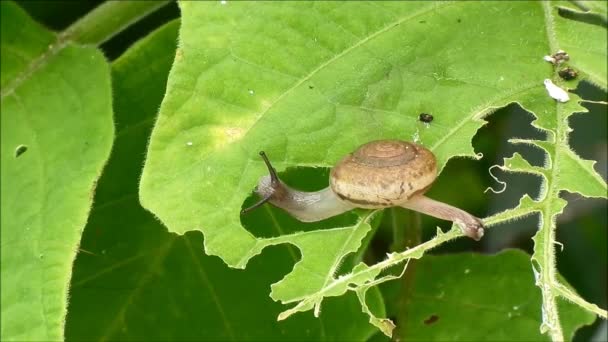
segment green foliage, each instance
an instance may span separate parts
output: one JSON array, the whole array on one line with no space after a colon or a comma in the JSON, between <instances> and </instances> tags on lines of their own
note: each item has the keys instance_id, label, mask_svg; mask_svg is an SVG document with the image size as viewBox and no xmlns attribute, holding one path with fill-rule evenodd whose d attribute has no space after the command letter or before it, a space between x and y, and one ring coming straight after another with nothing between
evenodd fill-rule
<instances>
[{"instance_id":1,"label":"green foliage","mask_svg":"<svg viewBox=\"0 0 608 342\"><path fill-rule=\"evenodd\" d=\"M574 90L583 79L606 90L606 7L593 2L194 2L180 1L181 18L160 27L108 64L94 46L118 38L123 30L168 2L148 2L105 2L57 35L46 30L13 3L2 2L1 116L2 142L2 340L62 340L84 340L367 340L382 333L403 340L485 339L490 340L571 339L575 330L607 312L584 300L556 273L556 219L568 204L559 194L569 192L588 197L606 198L606 182L594 169L594 162L580 158L568 145L571 114L587 112L582 99L572 92L568 103L558 103L548 96L542 81L548 78L562 88ZM434 151L442 171L456 190L483 183L476 176L446 175L446 162L457 155L478 159L471 142L491 112L515 102L535 116L533 126L546 134L546 139L512 138L511 144L533 146L547 155L541 167L517 153L498 166L504 171L535 174L543 180L539 196L523 196L517 206L484 219L488 228L535 213L540 219L532 256L511 250L491 256L478 254L427 255L429 250L463 236L457 226L415 246L397 241L412 232L395 232L392 253L378 257L375 236L381 234L382 211L357 210L317 223L303 223L268 205L241 217L238 212L258 199L251 193L266 169L257 152L266 151L285 182L299 189L314 190L327 186L329 167L361 143L380 138L415 140ZM542 59L562 48L569 53L570 61L555 67ZM556 73L568 65L579 72L579 78L564 82ZM431 112L436 118L429 126L417 120L419 112Z\"/></svg>"},{"instance_id":2,"label":"green foliage","mask_svg":"<svg viewBox=\"0 0 608 342\"><path fill-rule=\"evenodd\" d=\"M368 231L363 213L353 226L302 233L296 232L273 238L256 237L242 227L239 213L244 201L265 169L255 152L266 150L280 172L288 166L330 166L361 143L378 138L418 139L436 153L440 166L455 155L474 156L470 141L486 114L511 102L518 102L537 116L536 126L551 133L548 142L523 141L546 150L550 159L546 169L535 168L517 156L505 165L505 169L544 174L547 183L539 199L487 221L492 224L541 210L543 218L533 258L544 300L543 331L549 330L554 339L563 339L555 303L558 284L554 277L554 217L561 211L559 191L563 189L593 196L604 196L607 187L588 162L582 161L567 146L567 116L584 110L575 100L561 106L546 94L542 81L548 77L560 84L553 67L541 58L558 50L562 44L574 44L573 31L549 3L515 2L486 4L476 3L275 3L269 4L239 3L184 3L180 45L148 153L140 190L142 203L159 217L172 232L203 231L206 253L219 256L234 267L242 267L266 246L287 242L299 247L302 257L290 274L273 286L272 297L284 303L298 303L278 317L283 320L294 312L320 308L323 298L391 278L379 277L380 266L358 266L346 277L335 277L336 268L342 258L354 250ZM596 62L606 54L585 58L590 52L572 45L571 58L591 80L604 80L607 74ZM416 122L421 111L437 113L437 121L427 130ZM586 26L597 42L604 28ZM407 258L397 257L385 267L419 255L410 254ZM517 13L517 25L512 25L513 17L501 13ZM580 173L593 182L578 182ZM553 180L559 171L561 184ZM310 14L303 19L301 10ZM522 166L517 170L508 163ZM430 248L445 240L440 238Z\"/></svg>"},{"instance_id":3,"label":"green foliage","mask_svg":"<svg viewBox=\"0 0 608 342\"><path fill-rule=\"evenodd\" d=\"M1 74L1 102L2 228L1 271L2 293L2 340L61 340L67 305L68 289L73 263L92 200L95 183L109 154L113 135L109 66L96 48L79 46L49 32L33 21L15 3L1 2L1 47L2 51Z\"/></svg>"},{"instance_id":4,"label":"green foliage","mask_svg":"<svg viewBox=\"0 0 608 342\"><path fill-rule=\"evenodd\" d=\"M485 256L477 254L458 254L426 257L410 267L416 268L410 274L412 281L406 283L390 282L386 286L397 287L398 298L406 298L394 314L405 324L400 325L395 333L402 340L429 341L433 340L490 341L536 341L549 340L548 336L542 336L538 328L541 323L541 295L534 286L534 277L529 265L529 255L517 250L508 250L492 256ZM582 324L589 324L594 321L594 316L571 303L562 302L559 309L562 313L565 337L570 340L576 328Z\"/></svg>"},{"instance_id":5,"label":"green foliage","mask_svg":"<svg viewBox=\"0 0 608 342\"><path fill-rule=\"evenodd\" d=\"M276 317L282 307L267 296L268 285L290 269L295 257L285 248L274 249L243 272L229 269L218 259L201 254L202 241L200 235L177 236L170 234L153 216L139 205L137 197L138 182L147 142L158 107L163 97L165 83L175 52L179 22L175 21L161 28L135 45L112 64L112 78L115 91L114 106L117 130L115 148L97 187L95 201L81 247L92 253L81 253L76 261L71 290L71 301L66 334L68 340L157 340L269 340L305 338L309 339L364 340L373 333L354 298L341 298L330 305L322 320L304 316L277 326ZM138 70L153 57L156 62L148 65L144 77ZM352 322L359 323L349 332L339 328ZM376 292L376 303L381 300Z\"/></svg>"}]
</instances>

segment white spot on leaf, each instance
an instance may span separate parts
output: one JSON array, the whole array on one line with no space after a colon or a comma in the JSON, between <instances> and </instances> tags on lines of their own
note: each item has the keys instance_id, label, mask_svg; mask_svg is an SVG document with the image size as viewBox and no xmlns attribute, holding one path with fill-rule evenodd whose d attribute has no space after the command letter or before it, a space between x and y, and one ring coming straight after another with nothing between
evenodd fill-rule
<instances>
[{"instance_id":1,"label":"white spot on leaf","mask_svg":"<svg viewBox=\"0 0 608 342\"><path fill-rule=\"evenodd\" d=\"M555 64L556 61L555 58L554 58L550 56L547 55L543 57L544 60L550 63Z\"/></svg>"},{"instance_id":2,"label":"white spot on leaf","mask_svg":"<svg viewBox=\"0 0 608 342\"><path fill-rule=\"evenodd\" d=\"M546 88L549 95L549 96L558 101L563 103L569 101L569 96L567 92L563 89L557 86L549 79L545 79L544 82L545 88Z\"/></svg>"},{"instance_id":3,"label":"white spot on leaf","mask_svg":"<svg viewBox=\"0 0 608 342\"><path fill-rule=\"evenodd\" d=\"M417 128L416 131L413 135L412 137L412 141L415 143L419 143L420 138L419 136L419 132Z\"/></svg>"}]
</instances>

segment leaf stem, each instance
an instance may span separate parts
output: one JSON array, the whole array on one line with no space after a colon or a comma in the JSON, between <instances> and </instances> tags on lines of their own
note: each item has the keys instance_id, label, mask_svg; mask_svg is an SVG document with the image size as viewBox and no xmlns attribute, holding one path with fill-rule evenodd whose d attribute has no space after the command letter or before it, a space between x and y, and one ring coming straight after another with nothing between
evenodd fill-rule
<instances>
[{"instance_id":1,"label":"leaf stem","mask_svg":"<svg viewBox=\"0 0 608 342\"><path fill-rule=\"evenodd\" d=\"M555 224L556 206L562 205L559 211L563 210L563 204L559 200L559 191L556 186L557 181L555 172L559 169L558 153L554 151L547 151L548 158L551 162L551 173L545 175L546 179L546 190L544 194L541 220L538 231L533 238L535 246L531 260L536 279L536 285L541 289L542 299L542 316L541 333L547 332L553 341L564 341L562 328L559 319L555 292L552 285L556 283L555 236ZM554 53L558 48L555 34L554 23L551 4L544 1L541 5L544 13L549 52ZM559 145L564 136L559 112L560 108L557 104L554 111L558 119L558 123L555 132L555 144ZM567 135L563 143L567 143Z\"/></svg>"},{"instance_id":2,"label":"leaf stem","mask_svg":"<svg viewBox=\"0 0 608 342\"><path fill-rule=\"evenodd\" d=\"M71 40L83 44L100 45L113 37L134 23L160 8L168 4L171 0L157 0L153 1L109 1L102 4L94 9L86 15L66 29L61 35L61 40Z\"/></svg>"},{"instance_id":3,"label":"leaf stem","mask_svg":"<svg viewBox=\"0 0 608 342\"><path fill-rule=\"evenodd\" d=\"M555 283L554 288L559 295L568 300L591 312L592 312L605 319L607 319L608 315L607 311L600 308L595 304L590 303L585 300L581 297L560 283Z\"/></svg>"},{"instance_id":4,"label":"leaf stem","mask_svg":"<svg viewBox=\"0 0 608 342\"><path fill-rule=\"evenodd\" d=\"M410 259L419 259L427 251L453 239L464 236L461 230L457 225L453 225L450 231L446 233L439 233L433 238L412 248L399 253L393 253L389 254L388 258L371 266L342 276L328 283L317 292L300 301L296 306L281 313L278 319L282 320L305 308L309 308L314 303L319 302L330 293L344 284L350 284L354 282L358 279L369 275L373 275L373 277L383 270L401 263ZM387 280L393 279L392 277L388 277Z\"/></svg>"}]
</instances>

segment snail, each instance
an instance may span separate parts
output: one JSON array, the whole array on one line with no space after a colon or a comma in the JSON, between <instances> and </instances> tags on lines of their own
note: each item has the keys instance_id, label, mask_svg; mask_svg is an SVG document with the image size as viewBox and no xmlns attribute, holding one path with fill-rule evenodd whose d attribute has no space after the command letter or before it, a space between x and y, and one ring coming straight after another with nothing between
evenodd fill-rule
<instances>
[{"instance_id":1,"label":"snail","mask_svg":"<svg viewBox=\"0 0 608 342\"><path fill-rule=\"evenodd\" d=\"M458 208L429 198L424 195L436 178L437 174L436 158L431 151L417 144L398 140L379 140L366 143L337 163L330 173L330 186L317 192L305 192L292 189L281 181L264 152L259 152L270 173L260 179L255 192L262 197L260 201L241 212L243 214L267 202L286 211L299 220L305 222L313 222L322 220L356 208L377 209L398 206L441 219L452 221L460 226L464 234L476 240L480 239L484 233L483 223L480 219Z\"/></svg>"}]
</instances>

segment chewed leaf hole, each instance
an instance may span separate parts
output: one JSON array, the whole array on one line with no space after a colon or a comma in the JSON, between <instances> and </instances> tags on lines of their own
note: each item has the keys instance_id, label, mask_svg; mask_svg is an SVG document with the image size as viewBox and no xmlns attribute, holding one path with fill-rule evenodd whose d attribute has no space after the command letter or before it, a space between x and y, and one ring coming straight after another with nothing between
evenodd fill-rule
<instances>
[{"instance_id":1,"label":"chewed leaf hole","mask_svg":"<svg viewBox=\"0 0 608 342\"><path fill-rule=\"evenodd\" d=\"M297 232L351 226L355 224L357 220L356 214L350 212L317 222L300 222L282 209L275 207L267 203L240 216L242 226L257 237L274 237ZM328 186L329 182L329 168L297 167L290 168L278 174L279 178L290 187L302 191L318 191ZM259 201L260 197L255 192L255 187L244 201L241 208L248 208Z\"/></svg>"},{"instance_id":2,"label":"chewed leaf hole","mask_svg":"<svg viewBox=\"0 0 608 342\"><path fill-rule=\"evenodd\" d=\"M19 145L15 150L15 158L19 157L20 156L27 151L28 147L25 145Z\"/></svg>"},{"instance_id":3,"label":"chewed leaf hole","mask_svg":"<svg viewBox=\"0 0 608 342\"><path fill-rule=\"evenodd\" d=\"M434 314L428 317L428 318L424 320L424 324L426 325L430 325L435 323L439 320L439 316L438 316Z\"/></svg>"}]
</instances>

